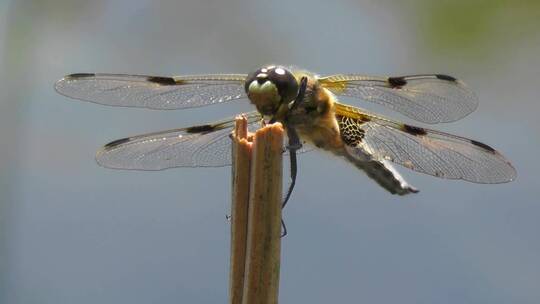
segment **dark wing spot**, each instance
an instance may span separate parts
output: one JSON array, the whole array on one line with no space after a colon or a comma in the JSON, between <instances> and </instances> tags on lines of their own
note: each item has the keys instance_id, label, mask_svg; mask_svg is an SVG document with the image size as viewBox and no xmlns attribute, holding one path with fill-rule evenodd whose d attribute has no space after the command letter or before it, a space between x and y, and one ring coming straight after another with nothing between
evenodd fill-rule
<instances>
[{"instance_id":1,"label":"dark wing spot","mask_svg":"<svg viewBox=\"0 0 540 304\"><path fill-rule=\"evenodd\" d=\"M435 75L438 79L450 81L454 82L458 80L457 79L451 76L442 74L437 74Z\"/></svg>"},{"instance_id":2,"label":"dark wing spot","mask_svg":"<svg viewBox=\"0 0 540 304\"><path fill-rule=\"evenodd\" d=\"M389 77L388 80L388 82L392 88L398 88L403 86L407 84L407 82L404 77Z\"/></svg>"},{"instance_id":3,"label":"dark wing spot","mask_svg":"<svg viewBox=\"0 0 540 304\"><path fill-rule=\"evenodd\" d=\"M67 78L80 78L93 77L96 75L93 73L73 73L75 74L71 74L67 76L65 77Z\"/></svg>"},{"instance_id":4,"label":"dark wing spot","mask_svg":"<svg viewBox=\"0 0 540 304\"><path fill-rule=\"evenodd\" d=\"M112 148L122 144L130 141L130 140L129 136L128 138L124 138L116 140L106 144L104 147L107 148Z\"/></svg>"},{"instance_id":5,"label":"dark wing spot","mask_svg":"<svg viewBox=\"0 0 540 304\"><path fill-rule=\"evenodd\" d=\"M492 153L496 152L495 151L493 148L483 143L479 142L475 140L470 140L470 141L472 144L482 148Z\"/></svg>"},{"instance_id":6,"label":"dark wing spot","mask_svg":"<svg viewBox=\"0 0 540 304\"><path fill-rule=\"evenodd\" d=\"M421 135L425 135L427 134L426 130L420 127L404 124L402 128L403 131L415 136Z\"/></svg>"},{"instance_id":7,"label":"dark wing spot","mask_svg":"<svg viewBox=\"0 0 540 304\"><path fill-rule=\"evenodd\" d=\"M176 85L177 83L175 79L171 77L167 77L152 76L147 78L147 80L150 82L156 83L162 85Z\"/></svg>"},{"instance_id":8,"label":"dark wing spot","mask_svg":"<svg viewBox=\"0 0 540 304\"><path fill-rule=\"evenodd\" d=\"M185 131L188 133L201 133L213 131L215 128L215 126L207 124L205 125L193 126L186 129Z\"/></svg>"}]
</instances>

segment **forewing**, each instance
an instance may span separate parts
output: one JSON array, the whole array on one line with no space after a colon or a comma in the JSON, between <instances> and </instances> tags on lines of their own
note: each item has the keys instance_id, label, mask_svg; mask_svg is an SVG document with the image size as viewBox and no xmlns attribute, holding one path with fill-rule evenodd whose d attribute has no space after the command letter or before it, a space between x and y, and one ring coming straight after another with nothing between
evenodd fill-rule
<instances>
[{"instance_id":1,"label":"forewing","mask_svg":"<svg viewBox=\"0 0 540 304\"><path fill-rule=\"evenodd\" d=\"M475 110L478 105L478 98L463 82L447 75L435 74L433 75L418 75L381 78L356 75L336 75L320 78L321 85L337 95L354 97L385 106L418 121L431 124L456 121L464 117Z\"/></svg>"},{"instance_id":2,"label":"forewing","mask_svg":"<svg viewBox=\"0 0 540 304\"><path fill-rule=\"evenodd\" d=\"M191 76L161 77L155 76L108 74L73 74L65 77L55 84L56 91L68 97L110 106L137 107L155 109L177 109L197 107L247 98L244 89L244 81L247 75L239 74L226 74Z\"/></svg>"},{"instance_id":3,"label":"forewing","mask_svg":"<svg viewBox=\"0 0 540 304\"><path fill-rule=\"evenodd\" d=\"M350 107L338 105L338 115L344 115L356 120L361 134L358 146L363 151L368 151L374 159L388 160L413 170L442 178L455 179L461 179L477 183L502 183L514 180L516 176L516 171L505 157L491 147L477 141L441 132L399 123L369 115Z\"/></svg>"},{"instance_id":4,"label":"forewing","mask_svg":"<svg viewBox=\"0 0 540 304\"><path fill-rule=\"evenodd\" d=\"M118 169L147 170L159 170L176 167L217 167L231 165L231 141L230 136L235 121L231 119L216 123L160 132L120 139L107 144L97 152L96 159L99 164L104 167ZM253 112L246 115L248 119L248 130L252 132L261 127L259 113Z\"/></svg>"}]
</instances>

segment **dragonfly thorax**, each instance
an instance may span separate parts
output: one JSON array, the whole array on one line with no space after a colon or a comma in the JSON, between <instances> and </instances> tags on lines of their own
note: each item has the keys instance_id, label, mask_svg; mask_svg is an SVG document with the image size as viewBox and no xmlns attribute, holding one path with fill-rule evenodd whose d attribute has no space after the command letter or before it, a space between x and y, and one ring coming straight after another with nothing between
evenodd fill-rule
<instances>
[{"instance_id":1,"label":"dragonfly thorax","mask_svg":"<svg viewBox=\"0 0 540 304\"><path fill-rule=\"evenodd\" d=\"M291 101L297 96L299 88L298 82L294 75L288 70L286 68L279 66L268 66L259 69L252 73L246 78L245 87L245 91L251 101L257 108L260 113L264 115L271 115L276 114L281 105L285 104Z\"/></svg>"}]
</instances>

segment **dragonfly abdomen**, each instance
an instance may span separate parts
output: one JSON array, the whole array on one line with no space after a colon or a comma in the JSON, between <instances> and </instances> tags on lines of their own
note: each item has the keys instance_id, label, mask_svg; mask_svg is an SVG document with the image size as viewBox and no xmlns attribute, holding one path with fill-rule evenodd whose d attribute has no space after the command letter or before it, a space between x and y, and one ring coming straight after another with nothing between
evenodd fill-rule
<instances>
[{"instance_id":1,"label":"dragonfly abdomen","mask_svg":"<svg viewBox=\"0 0 540 304\"><path fill-rule=\"evenodd\" d=\"M340 137L344 143L342 156L364 172L381 186L392 194L403 195L411 193L418 193L417 189L409 185L404 179L387 160L382 160L373 158L372 152L365 148L363 141L365 134L365 130L361 127L370 120L336 115L336 119L338 123L340 131Z\"/></svg>"}]
</instances>

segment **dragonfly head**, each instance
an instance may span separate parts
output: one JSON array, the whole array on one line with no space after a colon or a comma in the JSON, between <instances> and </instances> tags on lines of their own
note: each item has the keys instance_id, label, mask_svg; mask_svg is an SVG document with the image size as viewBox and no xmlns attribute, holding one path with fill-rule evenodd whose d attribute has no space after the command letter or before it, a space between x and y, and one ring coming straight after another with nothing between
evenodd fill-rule
<instances>
[{"instance_id":1,"label":"dragonfly head","mask_svg":"<svg viewBox=\"0 0 540 304\"><path fill-rule=\"evenodd\" d=\"M250 100L257 108L262 115L275 115L282 105L287 105L290 101L294 100L298 93L299 87L298 81L292 73L287 69L281 66L268 66L259 69L249 75L246 80L245 85L245 90Z\"/></svg>"}]
</instances>

